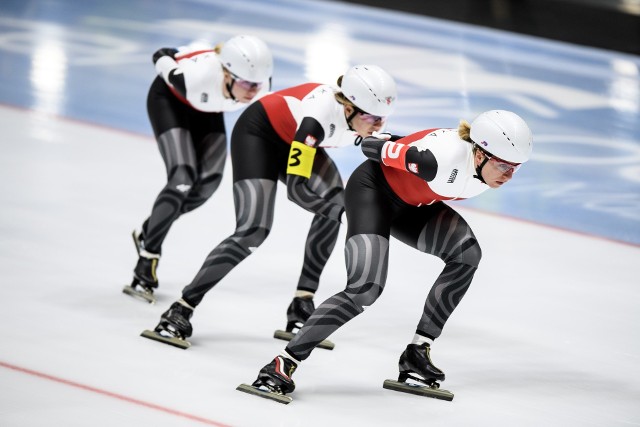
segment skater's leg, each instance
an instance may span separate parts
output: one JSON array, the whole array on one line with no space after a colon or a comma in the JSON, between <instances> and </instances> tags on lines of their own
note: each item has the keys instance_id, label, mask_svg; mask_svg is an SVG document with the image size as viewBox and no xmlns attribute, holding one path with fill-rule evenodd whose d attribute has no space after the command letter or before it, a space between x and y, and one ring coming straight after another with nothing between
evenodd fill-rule
<instances>
[{"instance_id":1,"label":"skater's leg","mask_svg":"<svg viewBox=\"0 0 640 427\"><path fill-rule=\"evenodd\" d=\"M227 154L227 141L223 113L205 115L207 120L199 120L192 126L192 130L198 162L197 169L197 178L181 209L181 213L187 213L197 208L203 204L212 196L219 186L223 175Z\"/></svg>"},{"instance_id":2,"label":"skater's leg","mask_svg":"<svg viewBox=\"0 0 640 427\"><path fill-rule=\"evenodd\" d=\"M157 288L159 284L156 273L157 266L160 258L162 244L172 224L180 216L180 209L194 180L195 174L195 153L193 149L188 131L180 128L174 128L167 131L158 137L158 143L167 167L168 174L167 183L157 197L152 209L151 214L144 224L142 233L138 234L134 233L138 254L138 261L134 269L134 279L130 288L136 290L141 287L149 294L153 293L153 288Z\"/></svg>"},{"instance_id":3,"label":"skater's leg","mask_svg":"<svg viewBox=\"0 0 640 427\"><path fill-rule=\"evenodd\" d=\"M226 145L226 138L223 134L210 135L211 145L207 153L207 157L200 160L198 175L195 183L183 204L181 210L182 214L190 212L203 205L215 192L221 183L227 154Z\"/></svg>"},{"instance_id":4,"label":"skater's leg","mask_svg":"<svg viewBox=\"0 0 640 427\"><path fill-rule=\"evenodd\" d=\"M180 209L196 177L196 154L189 128L189 109L177 100L160 78L156 78L150 88L147 100L147 106L149 117L167 173L167 183L155 200L150 216L145 220L141 231L134 231L133 236L139 257L134 272L134 278L131 285L122 289L126 294L141 296L151 302L155 301L152 290L158 286L156 270L160 257L162 244L172 224L180 214Z\"/></svg>"},{"instance_id":5,"label":"skater's leg","mask_svg":"<svg viewBox=\"0 0 640 427\"><path fill-rule=\"evenodd\" d=\"M213 249L191 283L183 289L182 299L195 308L200 303L204 295L265 240L269 234L273 221L276 187L280 170L286 168L288 145L280 140L273 130L267 132L270 126L264 109L260 103L254 103L242 113L233 129L230 146L233 177L233 192L236 220L235 232Z\"/></svg>"},{"instance_id":6,"label":"skater's leg","mask_svg":"<svg viewBox=\"0 0 640 427\"><path fill-rule=\"evenodd\" d=\"M421 318L416 331L417 335L433 339L439 337L445 324L469 287L481 258L481 249L472 230L464 219L450 207L442 203L431 206L412 210L410 214L397 218L392 227L392 235L407 244L419 250L439 257L445 262L445 266L433 285L428 295Z\"/></svg>"},{"instance_id":7,"label":"skater's leg","mask_svg":"<svg viewBox=\"0 0 640 427\"><path fill-rule=\"evenodd\" d=\"M392 204L384 192L379 191L378 182L382 178L377 164L365 161L351 176L345 192L345 198L348 227L345 249L345 259L347 271L347 287L318 306L304 326L286 348L286 352L298 360L305 360L317 344L325 339L341 326L359 314L379 297L385 285L387 272L390 227L393 210Z\"/></svg>"},{"instance_id":8,"label":"skater's leg","mask_svg":"<svg viewBox=\"0 0 640 427\"><path fill-rule=\"evenodd\" d=\"M287 322L286 331L291 333L294 329L298 329L304 324L315 309L314 295L318 288L320 276L335 246L339 231L340 223L318 214L314 216L311 226L306 239L303 265L294 297L287 309ZM344 191L341 177L335 163L328 157L323 149L319 149L316 154L312 173L308 184L317 193L326 199L338 204L344 207ZM288 335L283 339L289 339Z\"/></svg>"},{"instance_id":9,"label":"skater's leg","mask_svg":"<svg viewBox=\"0 0 640 427\"><path fill-rule=\"evenodd\" d=\"M201 301L206 293L231 271L236 266L247 257L264 242L272 228L276 189L276 181L260 179L250 179L234 183L233 192L236 214L236 229L234 233L219 244L207 257L200 270L190 284L183 289L182 298L191 306L196 307Z\"/></svg>"},{"instance_id":10,"label":"skater's leg","mask_svg":"<svg viewBox=\"0 0 640 427\"><path fill-rule=\"evenodd\" d=\"M343 325L364 311L364 309L373 304L381 294L384 288L387 273L389 240L381 236L364 234L354 236L348 239L345 249L345 255L348 274L348 283L345 290L334 295L318 306L299 332L286 347L286 352L298 360L305 360L316 346Z\"/></svg>"},{"instance_id":11,"label":"skater's leg","mask_svg":"<svg viewBox=\"0 0 640 427\"><path fill-rule=\"evenodd\" d=\"M173 128L159 136L158 143L167 168L167 183L156 198L144 234L144 244L147 251L160 254L162 244L175 220L180 216L182 206L195 180L196 174L196 157L190 134L186 129Z\"/></svg>"},{"instance_id":12,"label":"skater's leg","mask_svg":"<svg viewBox=\"0 0 640 427\"><path fill-rule=\"evenodd\" d=\"M320 215L316 215L313 219L306 241L303 265L297 288L298 291L313 293L317 291L321 274L335 246L339 231L340 223L328 219ZM335 164L326 154L324 150L319 149L316 154L312 174L309 180L309 185L317 193L326 199L344 205L344 191L341 177Z\"/></svg>"},{"instance_id":13,"label":"skater's leg","mask_svg":"<svg viewBox=\"0 0 640 427\"><path fill-rule=\"evenodd\" d=\"M358 315L375 302L382 292L386 280L389 242L387 238L373 234L363 234L350 237L346 244L345 253L348 275L348 284L345 290L331 297L320 305L286 347L282 354L277 356L274 360L262 368L253 387L265 387L276 393L290 393L296 388L291 376L300 363L308 357L313 349L340 327Z\"/></svg>"},{"instance_id":14,"label":"skater's leg","mask_svg":"<svg viewBox=\"0 0 640 427\"><path fill-rule=\"evenodd\" d=\"M190 130L190 117L193 113L172 94L161 79L157 78L150 88L147 100L147 108L149 117L158 145L159 150L165 164L167 173L167 183L156 199L150 215L143 228L145 250L155 254L160 254L162 244L172 224L179 215L182 206L195 181L197 174L197 155Z\"/></svg>"},{"instance_id":15,"label":"skater's leg","mask_svg":"<svg viewBox=\"0 0 640 427\"><path fill-rule=\"evenodd\" d=\"M351 176L345 192L345 201L348 225L345 258L348 276L346 289L329 298L316 309L298 333L279 356L261 370L254 387L265 387L272 391L278 391L277 386L286 393L295 386L289 375L284 375L276 370L278 361L284 361L295 370L301 361L306 359L315 347L341 326L361 313L379 297L385 285L387 271L390 225L395 209L388 193L379 190L384 178L378 165L372 162L366 162L355 170Z\"/></svg>"},{"instance_id":16,"label":"skater's leg","mask_svg":"<svg viewBox=\"0 0 640 427\"><path fill-rule=\"evenodd\" d=\"M303 265L296 290L301 291L305 291L313 294L318 290L320 276L335 246L339 232L340 223L326 218L319 215L314 216L314 217L306 239Z\"/></svg>"}]
</instances>

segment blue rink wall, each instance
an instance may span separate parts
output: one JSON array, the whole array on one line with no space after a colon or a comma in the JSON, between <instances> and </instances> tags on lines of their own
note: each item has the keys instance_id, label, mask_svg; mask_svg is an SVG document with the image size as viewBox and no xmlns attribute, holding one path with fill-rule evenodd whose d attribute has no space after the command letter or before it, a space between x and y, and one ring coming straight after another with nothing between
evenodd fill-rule
<instances>
[{"instance_id":1,"label":"blue rink wall","mask_svg":"<svg viewBox=\"0 0 640 427\"><path fill-rule=\"evenodd\" d=\"M399 84L399 108L387 125L392 133L403 134L430 127L455 127L461 118L469 120L486 109L512 109L526 119L534 133L534 157L505 188L459 204L486 211L640 246L640 57L562 43L424 17L321 1L124 1L100 2L4 0L0 5L0 103L151 136L145 109L147 87L155 75L150 56L159 47L185 45L199 39L220 41L240 33L256 34L270 44L275 56L274 90L309 81L332 82L352 64L375 63L390 71ZM345 179L363 157L358 147L332 151ZM237 118L237 113L226 117L229 131ZM11 152L4 143L3 152Z\"/></svg>"}]
</instances>

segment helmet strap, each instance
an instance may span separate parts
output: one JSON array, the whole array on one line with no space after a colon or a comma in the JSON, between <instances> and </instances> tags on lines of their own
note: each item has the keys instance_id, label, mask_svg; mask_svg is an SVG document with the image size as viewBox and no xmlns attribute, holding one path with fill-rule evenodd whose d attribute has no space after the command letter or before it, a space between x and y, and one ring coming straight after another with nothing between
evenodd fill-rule
<instances>
[{"instance_id":1,"label":"helmet strap","mask_svg":"<svg viewBox=\"0 0 640 427\"><path fill-rule=\"evenodd\" d=\"M474 178L476 178L482 182L482 183L487 184L483 177L482 176L482 169L489 159L484 153L483 149L478 148L482 153L483 151L484 158L483 160L475 169L477 175L474 175Z\"/></svg>"},{"instance_id":2,"label":"helmet strap","mask_svg":"<svg viewBox=\"0 0 640 427\"><path fill-rule=\"evenodd\" d=\"M237 101L233 93L232 89L235 83L236 79L234 74L230 71L223 67L224 71L225 69L225 74L229 74L227 75L231 78L230 82L225 84L225 86L229 94L229 96L233 101Z\"/></svg>"},{"instance_id":3,"label":"helmet strap","mask_svg":"<svg viewBox=\"0 0 640 427\"><path fill-rule=\"evenodd\" d=\"M235 83L235 78L231 77L231 82L226 84L226 88L229 94L230 98L234 101L236 101L236 99L232 91L233 86Z\"/></svg>"},{"instance_id":4,"label":"helmet strap","mask_svg":"<svg viewBox=\"0 0 640 427\"><path fill-rule=\"evenodd\" d=\"M353 112L348 116L345 115L345 118L350 131L355 131L355 129L353 129L351 122L353 119L358 113L358 109L354 107Z\"/></svg>"}]
</instances>

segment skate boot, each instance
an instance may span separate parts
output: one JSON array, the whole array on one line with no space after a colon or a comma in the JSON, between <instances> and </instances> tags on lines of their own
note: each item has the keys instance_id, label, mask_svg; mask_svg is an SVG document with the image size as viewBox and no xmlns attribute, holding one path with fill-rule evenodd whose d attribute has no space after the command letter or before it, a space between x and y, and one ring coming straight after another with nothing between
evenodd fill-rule
<instances>
[{"instance_id":1,"label":"skate boot","mask_svg":"<svg viewBox=\"0 0 640 427\"><path fill-rule=\"evenodd\" d=\"M150 253L143 249L140 253L136 267L134 269L134 277L131 285L123 287L123 293L140 298L150 303L155 303L154 290L159 285L156 272L157 266L161 255Z\"/></svg>"},{"instance_id":2,"label":"skate boot","mask_svg":"<svg viewBox=\"0 0 640 427\"><path fill-rule=\"evenodd\" d=\"M295 297L292 301L287 310L287 321L286 332L293 332L299 330L312 314L315 309L313 298Z\"/></svg>"},{"instance_id":3,"label":"skate boot","mask_svg":"<svg viewBox=\"0 0 640 427\"><path fill-rule=\"evenodd\" d=\"M453 394L445 390L439 390L439 381L445 381L445 374L432 363L430 356L430 346L427 342L422 344L409 344L400 357L399 362L399 374L398 381L386 380L383 386L384 388L446 400L453 400ZM407 383L407 378L426 385L426 387L412 383Z\"/></svg>"},{"instance_id":4,"label":"skate boot","mask_svg":"<svg viewBox=\"0 0 640 427\"><path fill-rule=\"evenodd\" d=\"M280 330L276 330L274 334L274 338L290 341L301 328L315 310L314 302L312 297L294 297L287 310L287 323L285 331ZM317 347L332 350L335 346L331 341L323 340Z\"/></svg>"},{"instance_id":5,"label":"skate boot","mask_svg":"<svg viewBox=\"0 0 640 427\"><path fill-rule=\"evenodd\" d=\"M420 345L410 343L400 357L399 364L399 381L403 382L409 378L429 385L436 381L445 381L445 374L432 363L430 356L430 346L427 342Z\"/></svg>"},{"instance_id":6,"label":"skate boot","mask_svg":"<svg viewBox=\"0 0 640 427\"><path fill-rule=\"evenodd\" d=\"M166 312L162 314L160 321L153 331L147 330L143 331L141 336L184 349L188 348L191 344L185 339L192 335L192 327L190 320L193 314L193 309L186 306L179 302L174 302Z\"/></svg>"},{"instance_id":7,"label":"skate boot","mask_svg":"<svg viewBox=\"0 0 640 427\"><path fill-rule=\"evenodd\" d=\"M297 368L297 364L293 360L279 355L273 361L262 368L259 373L258 378L254 381L252 385L242 384L236 388L237 390L274 400L286 404L290 403L292 399L284 394L293 392L295 389L295 384L291 377Z\"/></svg>"},{"instance_id":8,"label":"skate boot","mask_svg":"<svg viewBox=\"0 0 640 427\"><path fill-rule=\"evenodd\" d=\"M185 306L179 302L174 302L166 312L161 317L160 322L156 328L156 331L160 332L161 331L166 332L172 336L184 339L190 337L192 334L192 327L190 320L193 314L193 309Z\"/></svg>"},{"instance_id":9,"label":"skate boot","mask_svg":"<svg viewBox=\"0 0 640 427\"><path fill-rule=\"evenodd\" d=\"M265 366L261 369L257 378L253 385L257 387L264 386L268 388L273 392L283 394L292 393L295 389L295 384L291 377L297 368L297 364L291 359L281 356L276 356L273 361Z\"/></svg>"}]
</instances>

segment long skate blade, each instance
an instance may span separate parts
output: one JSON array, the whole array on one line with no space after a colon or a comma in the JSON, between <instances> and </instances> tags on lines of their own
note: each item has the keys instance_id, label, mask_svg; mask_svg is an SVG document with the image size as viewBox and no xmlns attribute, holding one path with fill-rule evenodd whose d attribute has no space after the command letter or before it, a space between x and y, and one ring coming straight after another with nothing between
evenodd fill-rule
<instances>
[{"instance_id":1,"label":"long skate blade","mask_svg":"<svg viewBox=\"0 0 640 427\"><path fill-rule=\"evenodd\" d=\"M137 290L129 285L125 285L122 292L135 298L137 298L147 302L151 304L155 304L156 300L155 296L151 293Z\"/></svg>"},{"instance_id":2,"label":"long skate blade","mask_svg":"<svg viewBox=\"0 0 640 427\"><path fill-rule=\"evenodd\" d=\"M133 230L132 233L132 237L138 256L140 255L140 250L141 246L140 241L136 233L136 230Z\"/></svg>"},{"instance_id":3,"label":"long skate blade","mask_svg":"<svg viewBox=\"0 0 640 427\"><path fill-rule=\"evenodd\" d=\"M290 341L297 334L281 330L276 330L274 333L274 338L281 339L281 340ZM335 344L328 340L322 340L316 347L331 350L335 349Z\"/></svg>"},{"instance_id":4,"label":"long skate blade","mask_svg":"<svg viewBox=\"0 0 640 427\"><path fill-rule=\"evenodd\" d=\"M449 401L453 400L454 394L449 391L430 387L426 385L421 385L397 381L388 379L384 381L383 388L395 391L413 394Z\"/></svg>"},{"instance_id":5,"label":"long skate blade","mask_svg":"<svg viewBox=\"0 0 640 427\"><path fill-rule=\"evenodd\" d=\"M266 399L273 400L280 403L284 404L288 404L292 402L292 398L285 395L265 390L260 389L247 384L240 384L236 389L236 390L261 397Z\"/></svg>"},{"instance_id":6,"label":"long skate blade","mask_svg":"<svg viewBox=\"0 0 640 427\"><path fill-rule=\"evenodd\" d=\"M155 331L149 330L144 330L141 334L141 336L156 341L176 347L183 349L188 349L191 345L191 343L185 340L178 338L170 337L166 337L162 335Z\"/></svg>"}]
</instances>

